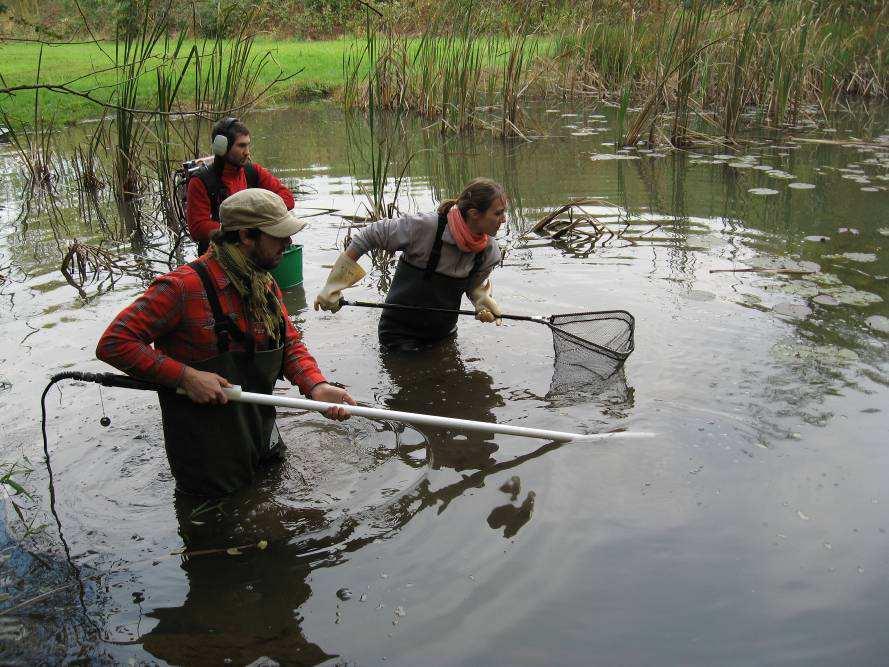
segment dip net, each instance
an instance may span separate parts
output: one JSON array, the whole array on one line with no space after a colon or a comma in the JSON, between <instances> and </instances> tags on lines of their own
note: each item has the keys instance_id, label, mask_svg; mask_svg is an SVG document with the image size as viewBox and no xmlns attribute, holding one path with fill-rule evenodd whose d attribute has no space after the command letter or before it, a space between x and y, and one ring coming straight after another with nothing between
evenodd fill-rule
<instances>
[{"instance_id":1,"label":"dip net","mask_svg":"<svg viewBox=\"0 0 889 667\"><path fill-rule=\"evenodd\" d=\"M551 389L578 387L608 379L617 372L634 349L634 337L635 319L627 311L617 310L552 315L546 319L553 335L555 369Z\"/></svg>"}]
</instances>

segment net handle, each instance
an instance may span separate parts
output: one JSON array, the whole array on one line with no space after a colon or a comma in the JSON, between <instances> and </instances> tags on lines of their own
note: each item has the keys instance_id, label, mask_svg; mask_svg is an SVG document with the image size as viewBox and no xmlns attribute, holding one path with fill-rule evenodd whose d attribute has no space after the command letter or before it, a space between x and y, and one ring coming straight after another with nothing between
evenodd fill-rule
<instances>
[{"instance_id":1,"label":"net handle","mask_svg":"<svg viewBox=\"0 0 889 667\"><path fill-rule=\"evenodd\" d=\"M477 311L471 310L455 310L433 307L415 306L400 304L396 304L372 302L350 301L344 299L340 299L339 306L355 306L409 311L430 312L475 316ZM511 320L526 321L536 322L550 326L550 323L547 318L540 316L532 316L505 314L500 314L499 318Z\"/></svg>"}]
</instances>

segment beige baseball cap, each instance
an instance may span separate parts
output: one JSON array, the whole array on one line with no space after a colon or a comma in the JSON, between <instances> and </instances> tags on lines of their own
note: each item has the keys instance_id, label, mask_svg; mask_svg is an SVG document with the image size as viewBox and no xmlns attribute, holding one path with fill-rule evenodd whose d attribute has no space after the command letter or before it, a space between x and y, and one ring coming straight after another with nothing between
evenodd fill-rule
<instances>
[{"instance_id":1,"label":"beige baseball cap","mask_svg":"<svg viewBox=\"0 0 889 667\"><path fill-rule=\"evenodd\" d=\"M308 223L297 218L294 211L288 210L280 196L274 192L260 188L249 188L235 193L224 200L219 207L220 224L223 232L255 228L274 237L281 238L290 237L304 228Z\"/></svg>"}]
</instances>

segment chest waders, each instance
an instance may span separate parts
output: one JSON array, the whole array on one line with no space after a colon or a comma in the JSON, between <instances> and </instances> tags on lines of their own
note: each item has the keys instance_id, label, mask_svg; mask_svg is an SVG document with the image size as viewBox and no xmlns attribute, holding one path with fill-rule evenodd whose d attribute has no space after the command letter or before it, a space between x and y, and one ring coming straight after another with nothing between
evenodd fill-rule
<instances>
[{"instance_id":1,"label":"chest waders","mask_svg":"<svg viewBox=\"0 0 889 667\"><path fill-rule=\"evenodd\" d=\"M459 310L462 296L468 287L471 279L481 266L484 251L476 253L471 271L465 278L455 278L435 272L441 257L442 236L447 224L446 216L439 215L435 239L425 269L421 269L407 262L402 256L399 260L394 278L386 299L385 303ZM420 313L385 309L380 317L378 329L379 338L384 347L409 347L427 344L449 337L456 332L458 314L431 312Z\"/></svg>"},{"instance_id":2,"label":"chest waders","mask_svg":"<svg viewBox=\"0 0 889 667\"><path fill-rule=\"evenodd\" d=\"M195 403L187 397L170 392L159 392L165 447L177 490L196 495L217 496L231 493L251 484L261 466L280 457L283 446L275 421L275 407L233 402L222 405L203 405ZM277 349L257 352L252 333L244 334L230 317L222 311L217 292L208 270L202 262L196 261L189 264L200 276L212 311L219 355L190 365L196 369L218 374L248 391L271 394L282 369L285 329L282 315L279 338L281 344ZM229 347L232 339L244 344L245 351L230 351ZM278 303L273 293L268 298Z\"/></svg>"}]
</instances>

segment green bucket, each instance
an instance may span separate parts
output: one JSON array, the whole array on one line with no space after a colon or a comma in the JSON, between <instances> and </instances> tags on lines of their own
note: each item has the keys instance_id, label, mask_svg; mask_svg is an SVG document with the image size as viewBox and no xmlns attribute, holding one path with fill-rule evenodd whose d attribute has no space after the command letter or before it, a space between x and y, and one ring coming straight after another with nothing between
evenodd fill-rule
<instances>
[{"instance_id":1,"label":"green bucket","mask_svg":"<svg viewBox=\"0 0 889 667\"><path fill-rule=\"evenodd\" d=\"M301 284L303 280L302 261L302 245L294 244L286 250L280 263L271 272L281 289L284 290Z\"/></svg>"}]
</instances>

